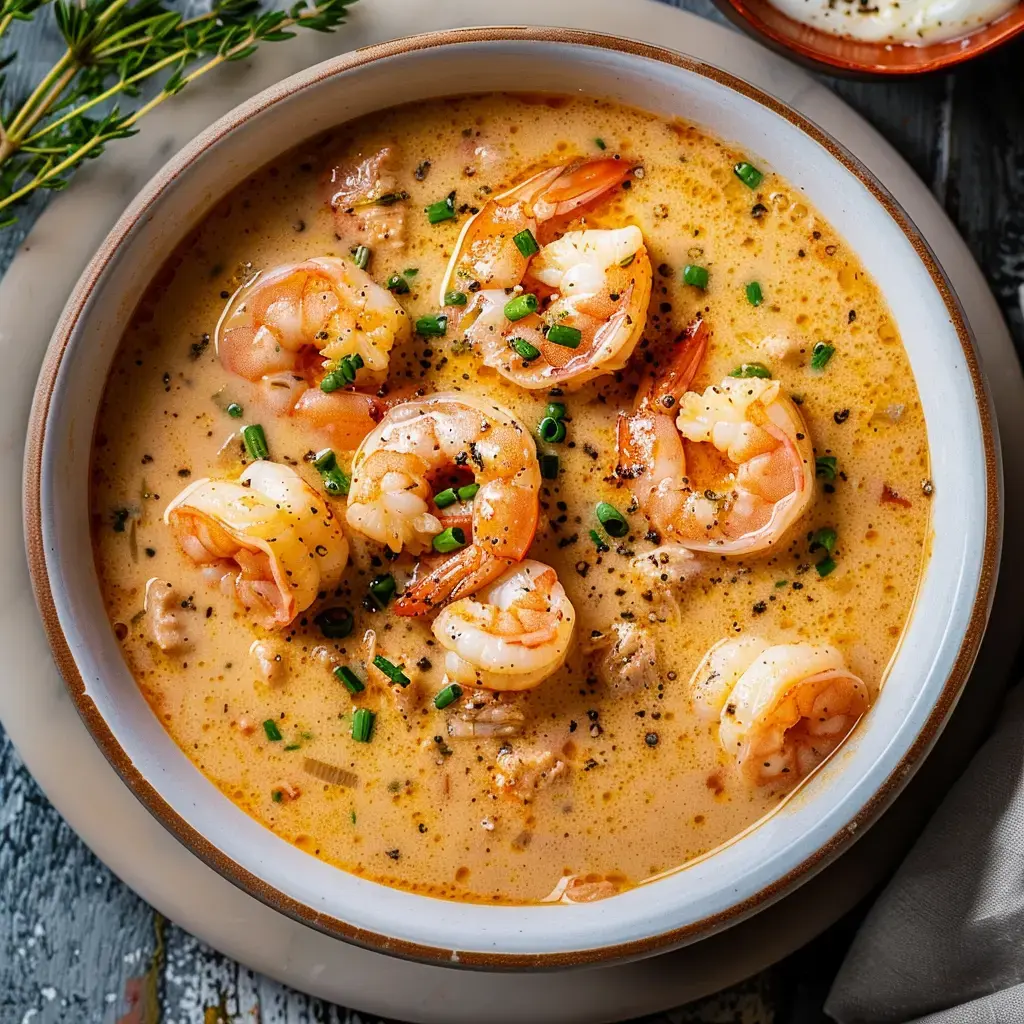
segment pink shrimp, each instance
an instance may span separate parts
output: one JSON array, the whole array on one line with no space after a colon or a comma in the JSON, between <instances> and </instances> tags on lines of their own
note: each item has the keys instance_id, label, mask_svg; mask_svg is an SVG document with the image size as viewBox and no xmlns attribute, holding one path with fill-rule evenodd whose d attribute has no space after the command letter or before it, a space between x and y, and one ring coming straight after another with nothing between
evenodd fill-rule
<instances>
[{"instance_id":1,"label":"pink shrimp","mask_svg":"<svg viewBox=\"0 0 1024 1024\"><path fill-rule=\"evenodd\" d=\"M452 599L470 595L498 577L509 565L524 558L533 539L539 516L540 472L532 436L512 414L491 401L460 393L442 393L394 406L379 425L361 444L353 459L347 518L350 527L397 552L405 548L418 555L431 551L433 539L444 529L440 515L471 515L472 541L411 583L393 607L400 615L422 615ZM473 496L440 512L433 500L432 480L454 468L474 475L477 488Z\"/></svg>"},{"instance_id":2,"label":"pink shrimp","mask_svg":"<svg viewBox=\"0 0 1024 1024\"><path fill-rule=\"evenodd\" d=\"M730 377L701 393L686 391L701 362L707 343L707 329L700 319L685 330L674 357L640 396L633 414L620 416L618 424L618 477L626 482L653 526L667 542L692 550L711 551L729 555L748 555L763 551L777 544L806 509L813 495L814 454L807 427L796 405L782 392L780 382L759 377ZM719 461L724 457L729 469L711 481L697 481L698 469L688 465L696 453L687 449L684 440L692 446L710 445Z\"/></svg>"},{"instance_id":3,"label":"pink shrimp","mask_svg":"<svg viewBox=\"0 0 1024 1024\"><path fill-rule=\"evenodd\" d=\"M351 383L378 383L386 375L391 347L411 336L408 316L391 294L350 261L334 257L319 257L275 268L257 276L231 298L215 330L217 351L225 369L257 385L256 402L277 414L295 417L327 443L344 450L353 449L381 418L382 409L374 396L354 390ZM339 367L348 366L354 381L339 377Z\"/></svg>"}]
</instances>

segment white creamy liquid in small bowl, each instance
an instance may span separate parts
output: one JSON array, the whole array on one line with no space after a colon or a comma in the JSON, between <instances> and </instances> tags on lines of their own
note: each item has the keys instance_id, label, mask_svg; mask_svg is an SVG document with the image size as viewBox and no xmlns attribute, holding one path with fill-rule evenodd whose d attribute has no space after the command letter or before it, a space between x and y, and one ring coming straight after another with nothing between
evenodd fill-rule
<instances>
[{"instance_id":1,"label":"white creamy liquid in small bowl","mask_svg":"<svg viewBox=\"0 0 1024 1024\"><path fill-rule=\"evenodd\" d=\"M1017 0L772 0L775 7L794 19L824 32L871 42L888 42L918 44L937 42L965 36L1002 16L1016 5Z\"/></svg>"}]
</instances>

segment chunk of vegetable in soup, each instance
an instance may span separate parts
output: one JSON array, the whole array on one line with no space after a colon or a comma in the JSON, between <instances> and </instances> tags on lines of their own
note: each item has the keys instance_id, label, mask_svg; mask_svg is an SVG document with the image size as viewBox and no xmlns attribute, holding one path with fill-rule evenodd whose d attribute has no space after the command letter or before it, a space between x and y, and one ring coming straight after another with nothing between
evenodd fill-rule
<instances>
[{"instance_id":1,"label":"chunk of vegetable in soup","mask_svg":"<svg viewBox=\"0 0 1024 1024\"><path fill-rule=\"evenodd\" d=\"M801 193L757 159L691 126L586 98L489 95L435 101L372 115L305 144L254 175L207 214L144 295L118 351L98 421L92 463L95 554L110 619L139 686L176 743L228 798L291 843L350 872L415 892L486 903L603 898L706 853L773 811L840 742L875 698L909 617L928 544L930 490L925 424L908 359L877 284Z\"/></svg>"}]
</instances>

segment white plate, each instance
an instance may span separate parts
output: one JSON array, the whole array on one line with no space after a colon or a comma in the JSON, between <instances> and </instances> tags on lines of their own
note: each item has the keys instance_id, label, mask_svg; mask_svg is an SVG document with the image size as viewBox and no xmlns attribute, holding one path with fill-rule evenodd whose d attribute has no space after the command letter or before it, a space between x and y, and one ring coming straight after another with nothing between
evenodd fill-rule
<instances>
[{"instance_id":1,"label":"white plate","mask_svg":"<svg viewBox=\"0 0 1024 1024\"><path fill-rule=\"evenodd\" d=\"M833 870L848 873L843 884L829 872L784 905L721 937L655 962L572 975L543 975L524 985L511 979L477 974L455 980L437 969L396 963L343 945L283 919L233 889L175 845L133 801L91 745L47 660L30 608L17 607L0 624L20 665L0 684L0 712L44 788L93 848L146 897L184 926L255 967L328 998L400 1016L440 1020L475 1019L497 1000L509 1018L594 1020L637 1013L690 998L758 967L809 935L847 905L846 897L864 891L864 880L846 862L868 863L861 846ZM635 4L626 11L581 1L559 5L557 22L626 34L661 43L675 38L678 47L764 86L832 131L884 180L922 227L954 281L982 344L1000 412L1021 410L1021 377L996 309L963 246L923 187L891 151L837 100L803 75L733 34L660 6ZM0 292L0 325L19 324L17 343L1 336L11 354L0 415L17 417L5 436L19 436L39 356L64 293L54 285L57 274L72 282L117 209L117 196L105 205L95 182L74 189L48 212L33 235L33 252L17 261ZM387 37L389 25L408 32L472 22L498 22L475 4L451 2L413 11L394 0L360 6L344 40L364 43ZM125 174L123 202L179 143L244 96L227 88L214 96L187 94L173 121L177 137L130 156L156 158L137 175ZM323 42L307 41L267 50L255 74L242 82L245 93L328 54ZM518 3L516 20L550 24L539 3ZM6 541L18 518L0 520L0 557L15 550ZM148 139L172 124L166 107L149 125ZM58 299L48 305L34 276L44 264L47 295ZM96 824L117 821L116 845ZM1000 415L1003 436L1014 436L1019 425ZM972 693L971 711L987 704ZM1007 579L1018 579L1010 554ZM983 678L998 679L1002 674L989 667ZM9 472L9 451L3 450L3 472ZM1018 494L1006 495L1012 515ZM82 243L72 254L67 239Z\"/></svg>"}]
</instances>

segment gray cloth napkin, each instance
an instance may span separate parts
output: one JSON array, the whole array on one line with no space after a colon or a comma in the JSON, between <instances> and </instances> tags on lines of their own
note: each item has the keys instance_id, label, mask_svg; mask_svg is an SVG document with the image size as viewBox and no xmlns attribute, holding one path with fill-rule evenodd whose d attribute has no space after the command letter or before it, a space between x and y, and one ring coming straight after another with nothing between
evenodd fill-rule
<instances>
[{"instance_id":1,"label":"gray cloth napkin","mask_svg":"<svg viewBox=\"0 0 1024 1024\"><path fill-rule=\"evenodd\" d=\"M1010 692L995 732L975 756L867 916L834 983L825 1010L841 1024L882 1024L913 1021L930 1024L1022 1024L1024 1020L1024 683Z\"/></svg>"}]
</instances>

